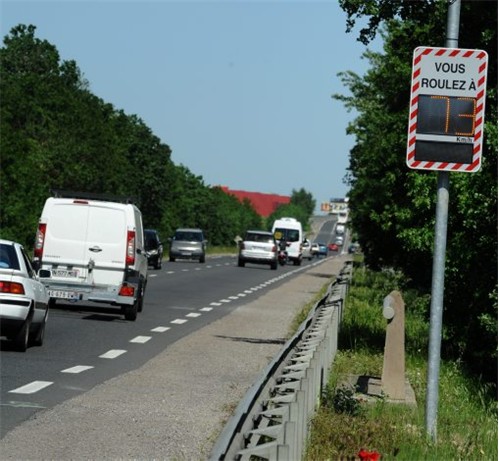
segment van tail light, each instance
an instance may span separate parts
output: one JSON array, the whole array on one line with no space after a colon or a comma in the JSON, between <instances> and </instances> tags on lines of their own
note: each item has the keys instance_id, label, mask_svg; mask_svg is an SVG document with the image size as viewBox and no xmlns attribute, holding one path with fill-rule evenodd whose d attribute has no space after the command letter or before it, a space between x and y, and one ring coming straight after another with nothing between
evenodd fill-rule
<instances>
[{"instance_id":1,"label":"van tail light","mask_svg":"<svg viewBox=\"0 0 499 461\"><path fill-rule=\"evenodd\" d=\"M127 238L126 259L126 265L133 265L135 262L135 231L128 231L127 234Z\"/></svg>"},{"instance_id":2,"label":"van tail light","mask_svg":"<svg viewBox=\"0 0 499 461\"><path fill-rule=\"evenodd\" d=\"M9 282L0 282L0 291L1 293L5 293L23 295L25 294L24 288L22 284L21 283Z\"/></svg>"},{"instance_id":3,"label":"van tail light","mask_svg":"<svg viewBox=\"0 0 499 461\"><path fill-rule=\"evenodd\" d=\"M41 259L41 258L43 254L43 250L45 241L46 229L47 224L45 223L39 223L38 228L35 239L34 256Z\"/></svg>"},{"instance_id":4,"label":"van tail light","mask_svg":"<svg viewBox=\"0 0 499 461\"><path fill-rule=\"evenodd\" d=\"M120 296L133 297L134 295L134 286L124 285L122 286L121 287L119 293Z\"/></svg>"}]
</instances>

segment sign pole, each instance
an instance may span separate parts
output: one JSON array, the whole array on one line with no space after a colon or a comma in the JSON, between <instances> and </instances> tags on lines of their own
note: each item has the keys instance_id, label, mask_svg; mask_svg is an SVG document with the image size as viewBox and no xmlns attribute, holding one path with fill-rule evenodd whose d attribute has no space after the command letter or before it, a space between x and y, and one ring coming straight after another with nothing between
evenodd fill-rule
<instances>
[{"instance_id":1,"label":"sign pole","mask_svg":"<svg viewBox=\"0 0 499 461\"><path fill-rule=\"evenodd\" d=\"M437 439L437 423L439 379L443 308L444 288L445 260L447 237L448 209L449 203L449 171L438 171L438 177L435 234L434 243L434 252L432 282L429 347L427 381L426 416L426 426L427 434L435 443ZM446 48L458 48L458 43L461 0L449 0L449 5L447 19L447 31Z\"/></svg>"}]
</instances>

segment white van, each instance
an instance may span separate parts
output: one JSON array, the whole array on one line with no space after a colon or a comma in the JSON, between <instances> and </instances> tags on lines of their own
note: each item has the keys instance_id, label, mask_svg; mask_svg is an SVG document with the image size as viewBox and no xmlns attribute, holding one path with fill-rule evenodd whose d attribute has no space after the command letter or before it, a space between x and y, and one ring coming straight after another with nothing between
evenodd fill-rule
<instances>
[{"instance_id":1,"label":"white van","mask_svg":"<svg viewBox=\"0 0 499 461\"><path fill-rule=\"evenodd\" d=\"M301 265L303 248L303 232L301 223L294 218L288 217L283 217L283 218L275 220L273 224L272 231L276 240L280 240L284 239L286 242L286 250L288 255L288 259L292 261L296 265Z\"/></svg>"},{"instance_id":2,"label":"white van","mask_svg":"<svg viewBox=\"0 0 499 461\"><path fill-rule=\"evenodd\" d=\"M121 313L128 320L134 320L142 309L147 280L147 255L144 247L143 224L140 210L133 204L114 201L99 200L97 194L75 194L70 198L52 197L47 199L40 218L35 242L34 261L37 267L40 279L46 286L52 299L74 302L88 301L121 307Z\"/></svg>"}]
</instances>

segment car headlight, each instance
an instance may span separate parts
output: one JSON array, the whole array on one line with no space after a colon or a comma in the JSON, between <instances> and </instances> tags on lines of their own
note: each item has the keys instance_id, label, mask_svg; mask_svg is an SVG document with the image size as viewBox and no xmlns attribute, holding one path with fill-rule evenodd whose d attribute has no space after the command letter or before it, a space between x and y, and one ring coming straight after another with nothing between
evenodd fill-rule
<instances>
[{"instance_id":1,"label":"car headlight","mask_svg":"<svg viewBox=\"0 0 499 461\"><path fill-rule=\"evenodd\" d=\"M149 253L149 255L154 255L158 254L158 250L151 250L147 253Z\"/></svg>"}]
</instances>

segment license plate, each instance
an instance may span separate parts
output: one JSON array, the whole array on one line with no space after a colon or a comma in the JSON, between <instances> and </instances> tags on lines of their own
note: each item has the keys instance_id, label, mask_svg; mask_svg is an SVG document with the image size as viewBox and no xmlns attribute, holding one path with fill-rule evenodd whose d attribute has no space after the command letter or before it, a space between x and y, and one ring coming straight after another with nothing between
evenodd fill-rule
<instances>
[{"instance_id":1,"label":"license plate","mask_svg":"<svg viewBox=\"0 0 499 461\"><path fill-rule=\"evenodd\" d=\"M76 270L56 269L52 269L52 277L72 278L74 278L78 277L78 271Z\"/></svg>"},{"instance_id":2,"label":"license plate","mask_svg":"<svg viewBox=\"0 0 499 461\"><path fill-rule=\"evenodd\" d=\"M74 300L78 299L78 294L75 292L60 290L48 290L48 293L49 297L61 299L65 299Z\"/></svg>"}]
</instances>

